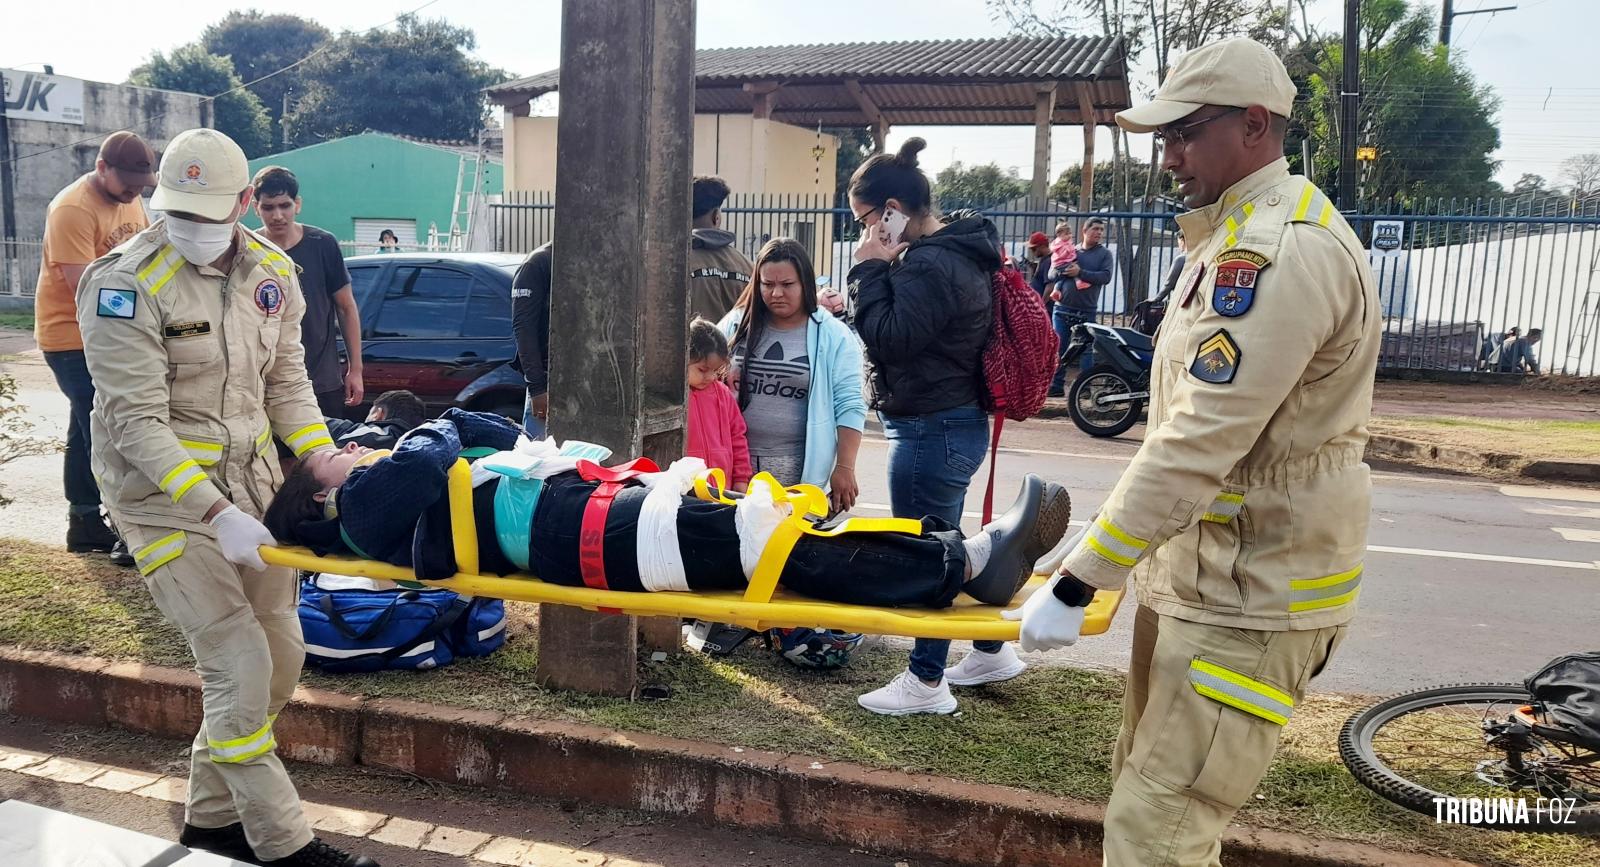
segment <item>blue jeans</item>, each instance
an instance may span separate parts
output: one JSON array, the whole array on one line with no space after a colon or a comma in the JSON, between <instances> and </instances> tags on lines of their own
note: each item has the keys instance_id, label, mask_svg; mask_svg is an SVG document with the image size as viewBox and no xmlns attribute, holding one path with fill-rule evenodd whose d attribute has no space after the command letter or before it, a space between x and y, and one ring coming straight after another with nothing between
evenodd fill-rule
<instances>
[{"instance_id":1,"label":"blue jeans","mask_svg":"<svg viewBox=\"0 0 1600 867\"><path fill-rule=\"evenodd\" d=\"M904 417L880 415L889 446L888 479L892 514L904 518L938 517L959 528L968 487L983 459L989 443L988 416L974 404L924 415ZM942 680L951 642L947 640L917 639L910 657L909 670L924 681ZM1004 642L983 641L973 643L976 649L990 653L999 651Z\"/></svg>"},{"instance_id":2,"label":"blue jeans","mask_svg":"<svg viewBox=\"0 0 1600 867\"><path fill-rule=\"evenodd\" d=\"M532 395L526 395L525 400L524 414L522 424L524 430L529 439L536 441L544 439L548 433L544 421L536 417L533 412Z\"/></svg>"},{"instance_id":3,"label":"blue jeans","mask_svg":"<svg viewBox=\"0 0 1600 867\"><path fill-rule=\"evenodd\" d=\"M1096 321L1097 313L1085 311L1068 309L1058 303L1052 314L1052 324L1060 342L1060 351L1065 352L1071 340L1073 328L1078 324ZM1051 383L1051 390L1056 391L1064 390L1067 371L1065 365L1059 365ZM1093 350L1086 350L1080 357L1080 370L1086 371L1093 365Z\"/></svg>"},{"instance_id":4,"label":"blue jeans","mask_svg":"<svg viewBox=\"0 0 1600 867\"><path fill-rule=\"evenodd\" d=\"M50 351L42 353L59 387L69 400L70 414L64 460L64 490L72 512L76 514L98 514L102 500L90 464L90 415L93 405L95 389L86 365L84 351Z\"/></svg>"}]
</instances>

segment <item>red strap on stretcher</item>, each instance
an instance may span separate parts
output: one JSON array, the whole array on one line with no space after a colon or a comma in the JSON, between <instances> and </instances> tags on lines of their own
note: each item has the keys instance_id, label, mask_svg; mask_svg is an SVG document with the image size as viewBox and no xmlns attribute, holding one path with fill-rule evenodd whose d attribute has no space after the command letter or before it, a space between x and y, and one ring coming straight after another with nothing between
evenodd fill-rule
<instances>
[{"instance_id":1,"label":"red strap on stretcher","mask_svg":"<svg viewBox=\"0 0 1600 867\"><path fill-rule=\"evenodd\" d=\"M630 481L646 473L660 472L658 466L648 458L640 458L614 467L603 467L590 461L579 461L576 470L583 480L600 482L586 504L581 521L579 544L580 569L585 585L593 589L609 590L605 572L603 545L607 516L615 496L625 488Z\"/></svg>"}]
</instances>

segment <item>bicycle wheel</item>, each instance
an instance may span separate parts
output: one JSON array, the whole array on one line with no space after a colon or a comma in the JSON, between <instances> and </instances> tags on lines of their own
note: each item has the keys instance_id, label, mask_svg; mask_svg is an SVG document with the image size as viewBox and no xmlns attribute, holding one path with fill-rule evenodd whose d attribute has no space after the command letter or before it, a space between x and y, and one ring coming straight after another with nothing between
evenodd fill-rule
<instances>
[{"instance_id":1,"label":"bicycle wheel","mask_svg":"<svg viewBox=\"0 0 1600 867\"><path fill-rule=\"evenodd\" d=\"M1507 817L1490 810L1483 820L1458 823L1503 830L1588 832L1600 829L1600 754L1549 735L1547 729L1523 726L1508 740L1505 729L1513 714L1532 700L1521 684L1465 684L1433 688L1394 697L1352 715L1339 735L1340 757L1359 783L1392 802L1424 815L1439 816L1438 799L1523 800L1528 810L1526 823L1519 812ZM1542 799L1573 799L1571 808L1534 809Z\"/></svg>"}]
</instances>

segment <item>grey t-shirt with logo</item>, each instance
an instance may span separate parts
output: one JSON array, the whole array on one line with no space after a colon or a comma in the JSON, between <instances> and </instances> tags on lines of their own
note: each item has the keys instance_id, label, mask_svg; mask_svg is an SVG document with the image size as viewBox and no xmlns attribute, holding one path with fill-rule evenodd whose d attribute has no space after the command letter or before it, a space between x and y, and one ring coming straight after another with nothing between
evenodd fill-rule
<instances>
[{"instance_id":1,"label":"grey t-shirt with logo","mask_svg":"<svg viewBox=\"0 0 1600 867\"><path fill-rule=\"evenodd\" d=\"M780 330L770 326L764 330L752 354L743 346L736 348L734 363L746 377L745 386L749 400L743 410L751 456L769 457L804 456L808 401L811 384L811 364L807 354L806 325L788 330Z\"/></svg>"}]
</instances>

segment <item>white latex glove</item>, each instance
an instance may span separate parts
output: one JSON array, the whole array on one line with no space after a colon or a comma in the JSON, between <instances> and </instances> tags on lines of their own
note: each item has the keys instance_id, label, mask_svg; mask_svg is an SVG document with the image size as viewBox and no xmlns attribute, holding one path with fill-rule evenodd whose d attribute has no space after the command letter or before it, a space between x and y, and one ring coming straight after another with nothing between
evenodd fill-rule
<instances>
[{"instance_id":1,"label":"white latex glove","mask_svg":"<svg viewBox=\"0 0 1600 867\"><path fill-rule=\"evenodd\" d=\"M1088 531L1088 526L1093 523L1095 517L1091 516L1089 523L1072 536L1064 536L1057 546L1040 558L1033 566L1033 574L1038 575L1053 574L1057 573L1065 559L1080 543Z\"/></svg>"},{"instance_id":2,"label":"white latex glove","mask_svg":"<svg viewBox=\"0 0 1600 867\"><path fill-rule=\"evenodd\" d=\"M235 505L231 504L207 522L216 530L219 545L226 559L233 564L257 570L264 570L268 567L257 549L261 546L277 546L277 541L262 523L253 517L243 512Z\"/></svg>"},{"instance_id":3,"label":"white latex glove","mask_svg":"<svg viewBox=\"0 0 1600 867\"><path fill-rule=\"evenodd\" d=\"M1062 576L1057 575L1043 587L1032 593L1020 608L1001 612L1005 620L1021 621L1020 646L1024 651L1049 650L1074 645L1080 636L1085 619L1086 607L1070 607L1054 596L1053 589Z\"/></svg>"}]
</instances>

